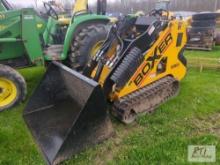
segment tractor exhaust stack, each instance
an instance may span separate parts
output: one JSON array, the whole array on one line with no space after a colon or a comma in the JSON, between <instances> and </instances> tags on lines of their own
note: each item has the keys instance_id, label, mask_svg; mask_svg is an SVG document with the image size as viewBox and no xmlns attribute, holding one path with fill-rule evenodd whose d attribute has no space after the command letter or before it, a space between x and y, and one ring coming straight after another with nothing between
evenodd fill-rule
<instances>
[{"instance_id":1,"label":"tractor exhaust stack","mask_svg":"<svg viewBox=\"0 0 220 165\"><path fill-rule=\"evenodd\" d=\"M23 117L42 153L48 164L57 164L69 158L73 155L76 154L90 146L101 142L107 139L112 135L113 131L112 125L107 113L106 101L101 88L98 83L72 70L57 62L53 62L49 67L42 81L31 98L24 112Z\"/></svg>"}]
</instances>

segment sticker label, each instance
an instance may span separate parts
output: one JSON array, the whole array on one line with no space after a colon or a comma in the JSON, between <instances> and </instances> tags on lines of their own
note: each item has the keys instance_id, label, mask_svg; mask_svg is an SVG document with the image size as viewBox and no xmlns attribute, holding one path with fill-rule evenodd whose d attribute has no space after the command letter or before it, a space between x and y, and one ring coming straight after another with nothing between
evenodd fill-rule
<instances>
[{"instance_id":1,"label":"sticker label","mask_svg":"<svg viewBox=\"0 0 220 165\"><path fill-rule=\"evenodd\" d=\"M24 18L26 20L30 20L34 19L34 16L32 15L25 15Z\"/></svg>"},{"instance_id":2,"label":"sticker label","mask_svg":"<svg viewBox=\"0 0 220 165\"><path fill-rule=\"evenodd\" d=\"M188 147L188 160L189 162L200 163L204 163L209 162L207 163L216 162L216 146L200 145L191 145L189 146Z\"/></svg>"},{"instance_id":3,"label":"sticker label","mask_svg":"<svg viewBox=\"0 0 220 165\"><path fill-rule=\"evenodd\" d=\"M140 68L138 74L136 74L133 80L136 86L140 86L145 78L149 75L149 73L154 69L154 65L155 67L157 61L160 60L163 55L163 54L167 49L173 41L173 37L172 37L171 33L168 33L164 39L162 41L155 49L153 55L146 59Z\"/></svg>"}]
</instances>

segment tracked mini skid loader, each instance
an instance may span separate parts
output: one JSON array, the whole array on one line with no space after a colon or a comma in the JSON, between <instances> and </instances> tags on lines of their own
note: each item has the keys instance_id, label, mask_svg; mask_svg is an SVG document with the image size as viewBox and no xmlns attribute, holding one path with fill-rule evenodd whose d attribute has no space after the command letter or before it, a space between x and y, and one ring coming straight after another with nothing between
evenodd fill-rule
<instances>
[{"instance_id":1,"label":"tracked mini skid loader","mask_svg":"<svg viewBox=\"0 0 220 165\"><path fill-rule=\"evenodd\" d=\"M151 16L147 16L135 18L125 18L121 25L112 28L107 39L102 48L84 70L84 75L91 77L101 85L104 93L108 101L112 103L112 114L124 123L128 124L134 121L138 113L153 112L157 107L172 97L177 95L179 90L179 81L183 79L186 73L186 68L187 62L183 54L187 40L186 29L186 25L183 21L163 19L161 10L154 10ZM130 28L130 35L128 31L126 36L123 29L127 29ZM112 49L116 50L115 53Z\"/></svg>"},{"instance_id":2,"label":"tracked mini skid loader","mask_svg":"<svg viewBox=\"0 0 220 165\"><path fill-rule=\"evenodd\" d=\"M102 141L109 137L112 133L112 127L108 117L107 106L110 107L110 112L121 121L127 124L133 122L139 113L152 112L160 105L178 93L180 80L183 79L186 73L186 60L183 55L184 49L186 42L186 26L183 21L173 20L163 20L160 11L155 10L150 16L136 17L129 16L112 26L108 36L103 45L96 55L92 58L80 74L59 63L53 62L50 66L45 76L37 89L31 98L24 112L24 118L40 148L48 164L56 164L66 159L91 145Z\"/></svg>"}]
</instances>

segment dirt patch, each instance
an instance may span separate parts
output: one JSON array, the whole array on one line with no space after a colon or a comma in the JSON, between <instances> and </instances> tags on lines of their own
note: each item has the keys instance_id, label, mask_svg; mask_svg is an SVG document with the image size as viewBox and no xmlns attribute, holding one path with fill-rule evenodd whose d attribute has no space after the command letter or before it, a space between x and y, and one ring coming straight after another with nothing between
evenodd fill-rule
<instances>
[{"instance_id":1,"label":"dirt patch","mask_svg":"<svg viewBox=\"0 0 220 165\"><path fill-rule=\"evenodd\" d=\"M116 156L120 151L120 150L123 146L123 140L128 137L131 135L129 134L134 134L134 132L138 132L137 133L142 131L147 128L139 125L140 124L134 123L133 124L128 126L121 124L114 124L115 131L115 135L107 142L109 144L107 144L102 147L101 147L100 151L96 157L95 162L95 164L102 165L106 165L106 162L113 160L114 156Z\"/></svg>"},{"instance_id":2,"label":"dirt patch","mask_svg":"<svg viewBox=\"0 0 220 165\"><path fill-rule=\"evenodd\" d=\"M194 129L195 132L192 134L196 134L199 135L205 133L210 133L219 137L220 137L220 112L218 113L216 113L211 115L207 117L200 117L196 119L195 118L192 122L192 125Z\"/></svg>"}]
</instances>

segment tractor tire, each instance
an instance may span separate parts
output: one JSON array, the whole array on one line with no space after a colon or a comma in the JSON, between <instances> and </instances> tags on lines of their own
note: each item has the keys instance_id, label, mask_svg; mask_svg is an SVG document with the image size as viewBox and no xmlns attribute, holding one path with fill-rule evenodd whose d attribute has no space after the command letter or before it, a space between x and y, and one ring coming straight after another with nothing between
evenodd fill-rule
<instances>
[{"instance_id":1,"label":"tractor tire","mask_svg":"<svg viewBox=\"0 0 220 165\"><path fill-rule=\"evenodd\" d=\"M191 24L192 27L215 27L216 25L216 21L214 20L205 20L207 21L203 20L205 21L193 21Z\"/></svg>"},{"instance_id":2,"label":"tractor tire","mask_svg":"<svg viewBox=\"0 0 220 165\"><path fill-rule=\"evenodd\" d=\"M20 75L17 71L10 67L5 65L0 64L0 112L8 109L13 107L24 100L27 94L27 86L25 81L22 75Z\"/></svg>"},{"instance_id":3,"label":"tractor tire","mask_svg":"<svg viewBox=\"0 0 220 165\"><path fill-rule=\"evenodd\" d=\"M78 71L82 71L91 58L92 57L95 55L104 42L108 34L108 31L106 25L102 24L97 24L99 25L91 25L82 29L75 37L72 42L71 48L71 52L69 56L69 63L70 67Z\"/></svg>"},{"instance_id":4,"label":"tractor tire","mask_svg":"<svg viewBox=\"0 0 220 165\"><path fill-rule=\"evenodd\" d=\"M199 13L201 14L197 14L193 15L192 19L195 21L209 20L213 20L217 19L220 15L220 13Z\"/></svg>"}]
</instances>

